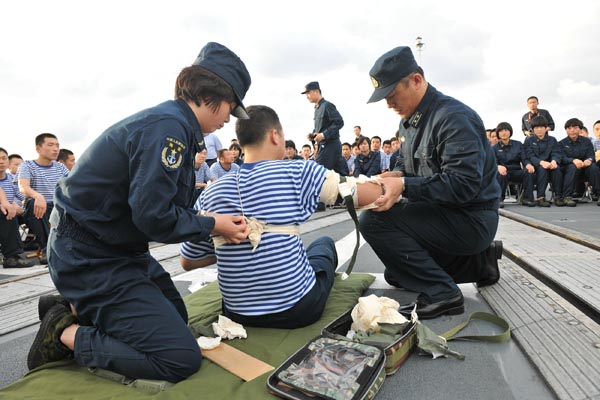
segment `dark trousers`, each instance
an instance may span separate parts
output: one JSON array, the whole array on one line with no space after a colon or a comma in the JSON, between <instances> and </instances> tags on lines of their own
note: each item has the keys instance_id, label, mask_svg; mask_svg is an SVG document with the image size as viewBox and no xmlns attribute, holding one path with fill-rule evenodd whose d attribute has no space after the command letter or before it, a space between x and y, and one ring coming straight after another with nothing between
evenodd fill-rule
<instances>
[{"instance_id":1,"label":"dark trousers","mask_svg":"<svg viewBox=\"0 0 600 400\"><path fill-rule=\"evenodd\" d=\"M522 183L526 200L533 200L533 174L528 173L527 170L521 169L517 170L508 170L506 175L497 174L497 179L501 187L501 200L504 200L507 186L508 186L509 182L517 182Z\"/></svg>"},{"instance_id":2,"label":"dark trousers","mask_svg":"<svg viewBox=\"0 0 600 400\"><path fill-rule=\"evenodd\" d=\"M564 196L571 196L575 193L576 184L582 179L590 183L595 193L597 193L600 189L600 172L596 164L592 163L589 167L579 169L572 163L561 167L564 173L563 188Z\"/></svg>"},{"instance_id":3,"label":"dark trousers","mask_svg":"<svg viewBox=\"0 0 600 400\"><path fill-rule=\"evenodd\" d=\"M35 200L31 198L25 199L24 210L24 218L30 232L34 234L36 239L35 239L41 249L46 249L50 230L49 217L53 209L53 203L47 201L47 206L45 214L40 219L36 218L33 211Z\"/></svg>"},{"instance_id":4,"label":"dark trousers","mask_svg":"<svg viewBox=\"0 0 600 400\"><path fill-rule=\"evenodd\" d=\"M495 237L498 224L498 210L470 210L442 207L423 202L396 203L389 211L381 212L367 211L362 213L360 219L360 231L385 266L384 277L390 284L420 293L426 301L435 302L452 297L461 292L456 283L475 282L487 277L485 251Z\"/></svg>"},{"instance_id":5,"label":"dark trousers","mask_svg":"<svg viewBox=\"0 0 600 400\"><path fill-rule=\"evenodd\" d=\"M338 259L334 241L328 237L321 237L310 244L306 250L309 262L316 274L316 281L313 287L303 298L290 309L277 313L258 316L249 316L235 313L228 311L223 302L223 314L234 321L246 326L250 326L283 329L293 329L306 326L315 322L321 317L333 284Z\"/></svg>"},{"instance_id":6,"label":"dark trousers","mask_svg":"<svg viewBox=\"0 0 600 400\"><path fill-rule=\"evenodd\" d=\"M559 198L563 198L563 176L560 168L549 170L544 168L539 165L535 165L536 184L537 198L545 197L545 193L548 186L549 178L552 182L552 188L554 193L554 197Z\"/></svg>"},{"instance_id":7,"label":"dark trousers","mask_svg":"<svg viewBox=\"0 0 600 400\"><path fill-rule=\"evenodd\" d=\"M337 173L342 173L344 171L338 171L339 167L344 167L339 165L341 154L341 143L338 139L337 141L328 141L330 142L323 141L319 143L319 149L316 158L316 162L321 165L328 169L332 170L336 170Z\"/></svg>"},{"instance_id":8,"label":"dark trousers","mask_svg":"<svg viewBox=\"0 0 600 400\"><path fill-rule=\"evenodd\" d=\"M17 256L23 252L23 248L21 238L19 232L19 227L18 218L16 217L10 220L7 220L5 215L0 215L0 250L6 258Z\"/></svg>"},{"instance_id":9,"label":"dark trousers","mask_svg":"<svg viewBox=\"0 0 600 400\"><path fill-rule=\"evenodd\" d=\"M133 254L106 246L88 243L75 239L79 236L75 230L58 226L58 230L53 227L50 236L48 251L50 274L58 290L74 307L83 325L77 331L75 341L75 359L78 364L88 367L99 367L117 372L132 378L156 379L177 382L189 377L200 368L202 357L197 343L187 325L187 310L169 275L149 253Z\"/></svg>"}]
</instances>

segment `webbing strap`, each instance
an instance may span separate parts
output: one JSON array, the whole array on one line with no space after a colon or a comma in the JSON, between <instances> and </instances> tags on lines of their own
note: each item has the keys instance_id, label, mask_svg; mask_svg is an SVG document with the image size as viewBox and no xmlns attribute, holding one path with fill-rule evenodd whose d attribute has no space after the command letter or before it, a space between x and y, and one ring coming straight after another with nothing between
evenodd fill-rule
<instances>
[{"instance_id":1,"label":"webbing strap","mask_svg":"<svg viewBox=\"0 0 600 400\"><path fill-rule=\"evenodd\" d=\"M467 320L455 327L440 335L448 341L453 340L473 340L499 343L508 341L511 337L509 324L502 318L493 314L482 312L473 312ZM472 320L481 320L489 322L498 326L504 330L502 333L494 335L476 335L454 336L466 327Z\"/></svg>"},{"instance_id":2,"label":"webbing strap","mask_svg":"<svg viewBox=\"0 0 600 400\"><path fill-rule=\"evenodd\" d=\"M351 258L347 269L342 275L342 280L345 280L351 273L355 263L358 251L360 247L360 237L359 224L356 210L354 206L354 201L351 195L350 195L343 198L345 204L347 209L355 224L356 242L353 253ZM346 182L346 176L340 176L340 183Z\"/></svg>"},{"instance_id":3,"label":"webbing strap","mask_svg":"<svg viewBox=\"0 0 600 400\"><path fill-rule=\"evenodd\" d=\"M88 368L89 371L97 376L116 382L117 382L129 387L133 387L152 394L156 394L160 392L165 391L174 385L173 383L163 380L137 379L130 378L118 373L108 370L100 368Z\"/></svg>"}]
</instances>

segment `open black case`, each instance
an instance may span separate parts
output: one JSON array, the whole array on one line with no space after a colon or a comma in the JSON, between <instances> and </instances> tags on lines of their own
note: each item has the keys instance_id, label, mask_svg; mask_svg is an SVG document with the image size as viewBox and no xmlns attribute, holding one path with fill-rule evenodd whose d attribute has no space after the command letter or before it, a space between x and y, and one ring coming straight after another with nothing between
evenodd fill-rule
<instances>
[{"instance_id":1,"label":"open black case","mask_svg":"<svg viewBox=\"0 0 600 400\"><path fill-rule=\"evenodd\" d=\"M401 338L385 348L363 344L356 343L345 337L352 323L351 308L323 329L321 335L315 337L278 367L269 377L267 381L268 390L275 395L287 399L310 400L317 398L337 400L347 400L370 399L374 398L384 381L386 376L395 373L410 354L416 343L416 325L411 322L403 329ZM366 353L371 357L371 363L364 366L360 372L346 373L353 361L354 355L347 356L344 349L351 349ZM319 348L325 341L335 348L338 355L344 353L343 357L323 357L323 353L319 353ZM303 368L308 362L313 368L315 357L320 362L325 359L326 373L319 375L315 369ZM288 378L298 372L300 383ZM344 382L351 384L354 390L344 390ZM307 384L303 378L313 383L317 381L320 385ZM332 372L335 378L330 380L326 377ZM337 377L342 382L338 388ZM314 390L316 386L320 386L319 390ZM355 350L356 345L361 348Z\"/></svg>"}]
</instances>

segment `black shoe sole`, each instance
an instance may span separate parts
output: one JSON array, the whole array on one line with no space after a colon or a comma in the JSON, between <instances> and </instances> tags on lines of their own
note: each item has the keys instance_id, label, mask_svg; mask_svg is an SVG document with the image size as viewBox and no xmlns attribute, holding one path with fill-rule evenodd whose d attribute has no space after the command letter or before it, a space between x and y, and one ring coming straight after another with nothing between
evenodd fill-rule
<instances>
[{"instance_id":1,"label":"black shoe sole","mask_svg":"<svg viewBox=\"0 0 600 400\"><path fill-rule=\"evenodd\" d=\"M431 314L419 314L419 313L417 309L417 314L420 320L425 320L437 318L437 317L445 315L460 315L464 313L464 305L463 305L451 308L435 313Z\"/></svg>"},{"instance_id":2,"label":"black shoe sole","mask_svg":"<svg viewBox=\"0 0 600 400\"><path fill-rule=\"evenodd\" d=\"M60 304L64 306L70 310L70 305L68 301L59 295L44 295L39 298L38 303L38 316L40 321L42 321L47 312L56 304Z\"/></svg>"},{"instance_id":3,"label":"black shoe sole","mask_svg":"<svg viewBox=\"0 0 600 400\"><path fill-rule=\"evenodd\" d=\"M41 351L46 333L51 326L58 323L68 311L68 310L61 305L55 303L47 313L40 325L40 328L34 340L27 357L27 365L29 370L32 370L50 361L44 360L44 357Z\"/></svg>"},{"instance_id":4,"label":"black shoe sole","mask_svg":"<svg viewBox=\"0 0 600 400\"><path fill-rule=\"evenodd\" d=\"M35 266L36 265L9 265L3 264L3 268L8 269L14 269L27 268L31 268Z\"/></svg>"},{"instance_id":5,"label":"black shoe sole","mask_svg":"<svg viewBox=\"0 0 600 400\"><path fill-rule=\"evenodd\" d=\"M464 313L464 298L461 297L460 299L455 299L444 306L441 305L427 313L423 312L423 308L425 308L430 305L424 305L420 311L417 306L416 312L419 319L424 320L436 318L443 315L459 315ZM410 319L410 316L416 303L412 303L412 304L399 308L399 312L405 316Z\"/></svg>"}]
</instances>

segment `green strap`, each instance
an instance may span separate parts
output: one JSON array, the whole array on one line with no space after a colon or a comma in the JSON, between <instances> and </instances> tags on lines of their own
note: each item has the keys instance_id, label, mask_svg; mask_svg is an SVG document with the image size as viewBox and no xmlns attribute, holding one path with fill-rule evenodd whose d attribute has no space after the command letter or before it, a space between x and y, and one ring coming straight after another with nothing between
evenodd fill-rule
<instances>
[{"instance_id":1,"label":"green strap","mask_svg":"<svg viewBox=\"0 0 600 400\"><path fill-rule=\"evenodd\" d=\"M510 328L508 323L502 318L493 314L482 312L473 312L466 321L440 335L448 341L453 340L474 340L499 343L508 341L510 338ZM456 337L455 335L466 327L472 320L481 320L489 322L498 326L504 330L502 333L494 335L476 335L460 336Z\"/></svg>"},{"instance_id":2,"label":"green strap","mask_svg":"<svg viewBox=\"0 0 600 400\"><path fill-rule=\"evenodd\" d=\"M165 391L174 385L174 384L164 380L136 379L130 378L118 373L108 370L100 368L88 368L89 371L97 376L116 382L120 383L127 386L136 388L151 394L156 394L160 392Z\"/></svg>"},{"instance_id":3,"label":"green strap","mask_svg":"<svg viewBox=\"0 0 600 400\"><path fill-rule=\"evenodd\" d=\"M343 198L343 199L347 209L355 224L356 238L356 242L353 253L346 271L342 276L342 279L346 279L351 273L355 263L358 251L360 247L360 235L359 224L356 210L354 206L354 201L352 196L347 196ZM346 176L340 176L340 183L346 182Z\"/></svg>"}]
</instances>

